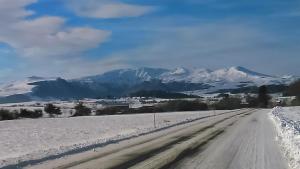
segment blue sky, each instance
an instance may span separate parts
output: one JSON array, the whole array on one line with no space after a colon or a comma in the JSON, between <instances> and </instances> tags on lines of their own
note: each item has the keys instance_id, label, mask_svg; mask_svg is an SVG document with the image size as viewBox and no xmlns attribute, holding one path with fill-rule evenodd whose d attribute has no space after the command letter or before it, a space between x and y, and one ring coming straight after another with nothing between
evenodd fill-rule
<instances>
[{"instance_id":1,"label":"blue sky","mask_svg":"<svg viewBox=\"0 0 300 169\"><path fill-rule=\"evenodd\" d=\"M214 69L240 65L264 73L275 75L281 75L288 74L299 75L300 54L300 0L285 1L279 0L188 0L150 0L146 1L130 0L0 0L0 81L14 80L34 75L41 76L58 76L66 78L72 78L101 73L113 69L142 66L171 68L180 67L193 67Z\"/></svg>"}]
</instances>

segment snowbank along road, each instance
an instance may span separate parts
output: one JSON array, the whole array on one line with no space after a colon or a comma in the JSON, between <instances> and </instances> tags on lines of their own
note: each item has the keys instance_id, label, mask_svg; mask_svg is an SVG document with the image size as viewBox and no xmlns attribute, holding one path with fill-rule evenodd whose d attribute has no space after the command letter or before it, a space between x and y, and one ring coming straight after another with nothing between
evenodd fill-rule
<instances>
[{"instance_id":1,"label":"snowbank along road","mask_svg":"<svg viewBox=\"0 0 300 169\"><path fill-rule=\"evenodd\" d=\"M268 118L267 114L270 110L245 110L238 111L217 115L219 116L205 118L194 122L188 125L179 126L163 131L151 134L122 142L116 145L111 145L91 151L43 163L38 165L27 167L28 168L37 168L41 169L52 168L63 169L67 168L90 169L101 169L107 168L111 169L134 168L138 169L175 168L228 169L287 169L285 160L284 160L275 141L274 129Z\"/></svg>"}]
</instances>

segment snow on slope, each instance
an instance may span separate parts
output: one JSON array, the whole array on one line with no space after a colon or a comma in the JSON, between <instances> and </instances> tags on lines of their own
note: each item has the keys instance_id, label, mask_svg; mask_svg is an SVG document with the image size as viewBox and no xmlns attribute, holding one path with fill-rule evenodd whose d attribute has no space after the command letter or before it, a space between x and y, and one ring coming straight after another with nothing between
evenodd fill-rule
<instances>
[{"instance_id":1,"label":"snow on slope","mask_svg":"<svg viewBox=\"0 0 300 169\"><path fill-rule=\"evenodd\" d=\"M234 83L236 84L240 82L251 83L257 85L272 84L276 83L278 84L285 83L284 79L277 77L270 76L255 72L252 71L242 67L232 67L230 68L219 69L214 71L213 71L206 69L192 69L188 70L186 69L183 74L175 74L174 72L178 71L178 69L162 74L161 79L165 82L179 81L183 81L193 83L208 83L212 84L225 83Z\"/></svg>"},{"instance_id":2,"label":"snow on slope","mask_svg":"<svg viewBox=\"0 0 300 169\"><path fill-rule=\"evenodd\" d=\"M29 81L25 80L26 81L21 81L15 82L8 84L1 84L0 87L0 96L8 96L17 94L21 94L31 92L31 91L34 86L30 85L28 85Z\"/></svg>"},{"instance_id":3,"label":"snow on slope","mask_svg":"<svg viewBox=\"0 0 300 169\"><path fill-rule=\"evenodd\" d=\"M153 114L141 114L139 115L131 115L109 116L62 118L25 119L20 120L4 121L0 121L0 168L10 164L16 164L20 161L24 161L32 159L37 159L51 155L57 154L89 145L100 143L107 143L111 141L129 137L155 130L153 123ZM206 111L202 112L183 112L165 113L157 114L157 127L160 128L176 124L193 119L214 114L210 111ZM217 111L217 113L221 113L225 111Z\"/></svg>"},{"instance_id":4,"label":"snow on slope","mask_svg":"<svg viewBox=\"0 0 300 169\"><path fill-rule=\"evenodd\" d=\"M293 169L299 169L300 167L300 107L289 107L285 108L279 107L275 107L270 114L273 121L276 127L278 135L277 138L284 154L289 163L290 168Z\"/></svg>"},{"instance_id":5,"label":"snow on slope","mask_svg":"<svg viewBox=\"0 0 300 169\"><path fill-rule=\"evenodd\" d=\"M111 83L117 83L134 84L145 81L148 81L154 79L158 79L161 74L168 71L167 69L155 68L138 68L136 69L122 69L110 71L100 75L85 77L78 79L74 79L78 81L91 82Z\"/></svg>"},{"instance_id":6,"label":"snow on slope","mask_svg":"<svg viewBox=\"0 0 300 169\"><path fill-rule=\"evenodd\" d=\"M166 83L171 82L176 82L181 81L191 83L199 83L206 84L212 87L201 90L185 91L186 94L201 95L218 91L221 89L234 89L242 87L253 86L269 85L290 84L298 78L294 76L282 76L284 77L271 76L255 72L242 67L230 67L232 68L217 69L219 70L212 71L208 69L185 69L185 73L178 74L172 73L179 71L176 69L173 71L162 74L161 77L162 81Z\"/></svg>"},{"instance_id":7,"label":"snow on slope","mask_svg":"<svg viewBox=\"0 0 300 169\"><path fill-rule=\"evenodd\" d=\"M57 78L46 78L33 76L31 77L26 78L28 79L18 81L14 81L9 83L4 83L0 84L0 97L2 97L19 94L25 94L31 92L34 87L35 87L34 85L30 85L30 83L47 80L53 80Z\"/></svg>"}]
</instances>

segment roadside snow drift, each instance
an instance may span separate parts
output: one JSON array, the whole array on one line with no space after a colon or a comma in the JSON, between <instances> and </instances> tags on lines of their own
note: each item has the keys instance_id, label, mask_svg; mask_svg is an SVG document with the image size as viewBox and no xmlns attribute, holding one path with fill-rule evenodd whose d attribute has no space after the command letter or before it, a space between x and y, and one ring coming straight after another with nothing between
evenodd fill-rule
<instances>
[{"instance_id":1,"label":"roadside snow drift","mask_svg":"<svg viewBox=\"0 0 300 169\"><path fill-rule=\"evenodd\" d=\"M288 107L290 108L275 107L270 114L276 127L278 135L277 138L284 154L289 163L290 168L295 169L299 169L300 167L300 107Z\"/></svg>"}]
</instances>

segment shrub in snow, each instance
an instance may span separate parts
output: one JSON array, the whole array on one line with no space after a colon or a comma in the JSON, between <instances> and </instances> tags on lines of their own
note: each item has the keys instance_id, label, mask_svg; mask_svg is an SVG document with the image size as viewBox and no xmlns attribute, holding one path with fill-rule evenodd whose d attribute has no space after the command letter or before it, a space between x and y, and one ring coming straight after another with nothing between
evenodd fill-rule
<instances>
[{"instance_id":1,"label":"shrub in snow","mask_svg":"<svg viewBox=\"0 0 300 169\"><path fill-rule=\"evenodd\" d=\"M170 101L166 103L161 105L159 108L160 108L164 111L192 111L203 110L207 110L208 108L207 104L206 103L202 103L196 100L196 101L178 100L173 100L175 101Z\"/></svg>"},{"instance_id":2,"label":"shrub in snow","mask_svg":"<svg viewBox=\"0 0 300 169\"><path fill-rule=\"evenodd\" d=\"M117 107L107 107L103 109L99 109L96 111L96 115L108 115L125 114L132 114L147 113L164 112L163 110L157 107L153 106L144 106L139 108L135 108Z\"/></svg>"},{"instance_id":3,"label":"shrub in snow","mask_svg":"<svg viewBox=\"0 0 300 169\"><path fill-rule=\"evenodd\" d=\"M21 109L20 112L19 116L25 118L39 118L43 116L42 110L36 109L38 110L33 110L33 111L25 109Z\"/></svg>"},{"instance_id":4,"label":"shrub in snow","mask_svg":"<svg viewBox=\"0 0 300 169\"><path fill-rule=\"evenodd\" d=\"M59 107L56 106L52 104L48 104L44 107L44 111L48 114L49 114L50 117L54 117L54 115L61 115L62 113Z\"/></svg>"},{"instance_id":5,"label":"shrub in snow","mask_svg":"<svg viewBox=\"0 0 300 169\"><path fill-rule=\"evenodd\" d=\"M119 107L106 107L108 108L100 109L96 110L96 115L113 115L127 112L127 110L125 110Z\"/></svg>"},{"instance_id":6,"label":"shrub in snow","mask_svg":"<svg viewBox=\"0 0 300 169\"><path fill-rule=\"evenodd\" d=\"M83 105L83 103L78 103L75 107L75 114L72 116L87 116L91 115L91 109Z\"/></svg>"},{"instance_id":7,"label":"shrub in snow","mask_svg":"<svg viewBox=\"0 0 300 169\"><path fill-rule=\"evenodd\" d=\"M19 118L18 117L18 113L14 111L12 112L8 111L10 110L0 109L0 120L11 120Z\"/></svg>"},{"instance_id":8,"label":"shrub in snow","mask_svg":"<svg viewBox=\"0 0 300 169\"><path fill-rule=\"evenodd\" d=\"M229 110L238 109L243 107L241 103L242 103L241 100L242 99L230 97L226 97L224 98L217 103L216 103L213 105L212 105L215 109L220 110Z\"/></svg>"},{"instance_id":9,"label":"shrub in snow","mask_svg":"<svg viewBox=\"0 0 300 169\"><path fill-rule=\"evenodd\" d=\"M145 106L137 108L117 107L109 107L102 109L100 109L96 111L96 115L106 115L125 114L133 114L146 113L165 112L187 111L195 111L208 110L208 105L197 100L193 101L183 100L174 100L163 104L150 106Z\"/></svg>"},{"instance_id":10,"label":"shrub in snow","mask_svg":"<svg viewBox=\"0 0 300 169\"><path fill-rule=\"evenodd\" d=\"M133 114L140 113L151 113L160 112L164 112L164 110L156 106L144 106L139 108L133 109L129 109L128 112L131 113L135 113Z\"/></svg>"}]
</instances>

